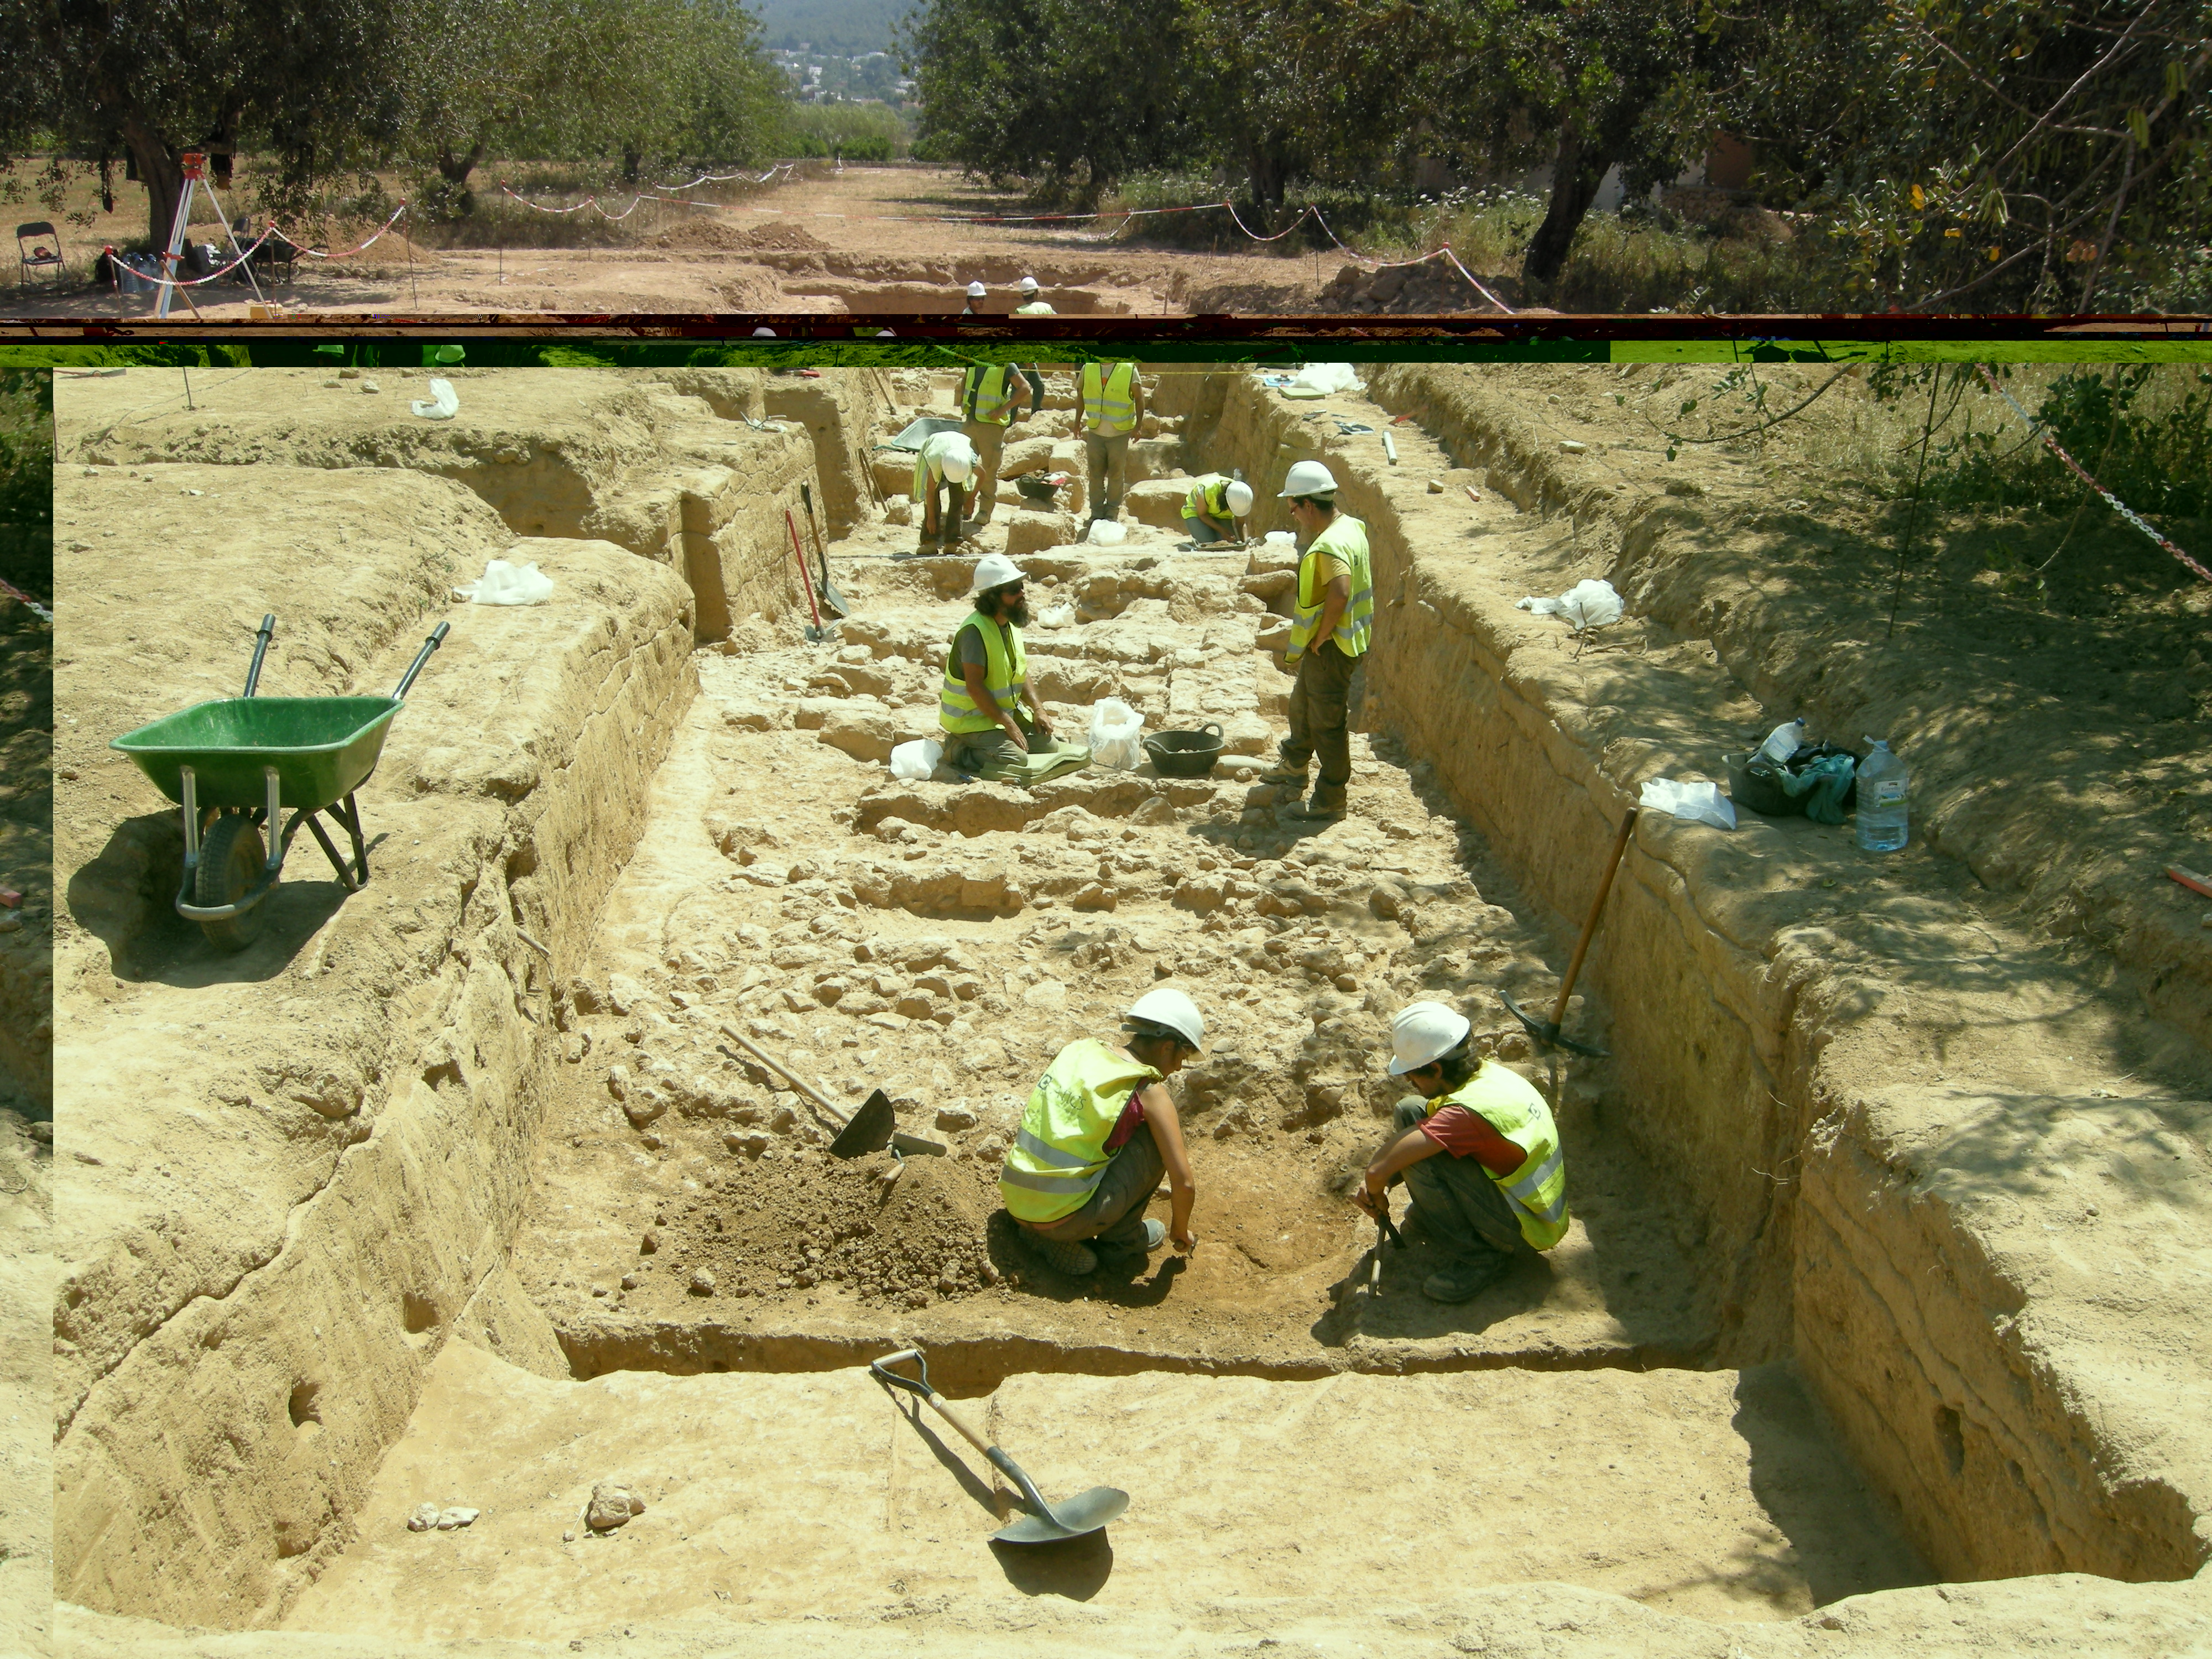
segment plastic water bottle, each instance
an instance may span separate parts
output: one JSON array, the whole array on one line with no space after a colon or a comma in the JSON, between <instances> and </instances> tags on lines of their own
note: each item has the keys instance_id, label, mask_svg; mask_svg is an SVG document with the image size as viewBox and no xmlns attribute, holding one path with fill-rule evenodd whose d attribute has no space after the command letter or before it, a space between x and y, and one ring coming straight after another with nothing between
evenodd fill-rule
<instances>
[{"instance_id":1,"label":"plastic water bottle","mask_svg":"<svg viewBox=\"0 0 2212 1659\"><path fill-rule=\"evenodd\" d=\"M1785 764L1805 742L1806 724L1801 717L1777 726L1761 746L1761 751L1779 765Z\"/></svg>"},{"instance_id":2,"label":"plastic water bottle","mask_svg":"<svg viewBox=\"0 0 2212 1659\"><path fill-rule=\"evenodd\" d=\"M1868 739L1874 750L1856 768L1856 843L1861 850L1881 854L1903 849L1908 840L1908 794L1910 771L1905 763L1889 750L1887 740Z\"/></svg>"}]
</instances>

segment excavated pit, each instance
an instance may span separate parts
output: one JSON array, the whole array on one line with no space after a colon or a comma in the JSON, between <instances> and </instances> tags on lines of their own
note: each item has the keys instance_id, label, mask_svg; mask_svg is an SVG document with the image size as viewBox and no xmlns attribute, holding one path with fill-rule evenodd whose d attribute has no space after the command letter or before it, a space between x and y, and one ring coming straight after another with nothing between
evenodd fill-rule
<instances>
[{"instance_id":1,"label":"excavated pit","mask_svg":"<svg viewBox=\"0 0 2212 1659\"><path fill-rule=\"evenodd\" d=\"M1387 1652L1616 1638L1759 1645L1768 1631L1866 1653L1956 1609L1899 1586L2053 1571L2183 1579L2203 1564L2204 1525L2180 1486L2122 1470L2076 1407L2037 1443L1954 1384L1882 1436L1871 1377L1970 1350L1988 1305L2014 1329L2027 1300L1917 1212L1918 1237L1890 1224L1900 1176L1806 1103L1839 1017L1817 991L1747 1009L1733 944L1702 944L1673 840L1646 829L1568 1024L1617 1056L1547 1072L1497 998L1554 987L1620 793L1573 759L1560 688L1499 661L1492 617L1449 590L1470 554L1406 500L1483 435L1399 426L1407 479L1304 427L1243 374L1164 372L1121 546L1076 545L1083 502L1031 512L1010 489L987 542L1025 560L1032 673L1059 726L1120 696L1154 729L1218 721L1230 753L1205 780L1091 769L1030 789L889 777L891 746L928 732L969 561L905 557L904 462L868 447L950 396L941 375L609 377L544 401L561 431L631 417L635 447L568 471L561 531L525 504L544 443L465 467L261 400L280 432L70 421L93 471L212 492L224 468L331 467L332 490L466 486L453 522L494 552L501 532L605 538L528 543L585 616L623 592L653 651L620 657L526 754L566 724L644 738L621 766L542 765L528 791L470 746L471 698L418 688L426 726L491 813L440 854L456 904L412 908L434 969L393 1030L351 1033L362 1102L301 1120L337 1146L305 1178L313 1255L272 1232L263 1267L181 1268L128 1327L99 1316L125 1278L88 1249L63 1296L83 1373L57 1449L57 1577L85 1651L162 1650L114 1613L325 1638L719 1640L783 1647L815 1618L995 1653L1007 1606L1067 1632L1139 1632L1170 1603L1187 1640L1349 1616ZM1431 1247L1386 1253L1379 1297L1364 1289L1371 1226L1341 1196L1398 1097L1377 1060L1390 1011L1419 994L1468 1007L1486 1053L1557 1092L1576 1223L1562 1245L1462 1307L1421 1297ZM1162 981L1189 988L1210 1018L1209 1052L1176 1083L1200 1184L1196 1255L1084 1283L1042 1270L998 1212L994 1174L1029 1085L1054 1051ZM1322 447L1374 536L1382 624L1356 702L1352 815L1301 826L1255 775L1283 720L1284 558L1176 548L1180 471L1240 465L1259 483ZM175 1036L224 1025L228 974L150 897L173 875L161 815L149 810L85 867L113 983L161 1000ZM860 1367L912 1343L1052 1493L1108 1480L1136 1498L1109 1536L1037 1556L982 1547L1009 1494L939 1424L908 1418ZM878 1085L947 1157L834 1161L808 1103L727 1042L726 1023L782 1056L847 1109ZM377 944L373 912L304 879L291 927L249 964L309 1026L313 975ZM1496 458L1473 532L1515 583L1561 541L1540 469ZM781 515L810 477L854 617L809 645ZM1060 383L1043 437L1008 446L1007 471L1081 470ZM2195 1601L2105 1600L2114 1633L2202 1628ZM580 1520L593 1483L619 1475L647 1500L640 1518L602 1537ZM1467 1594L1540 1580L1584 1611L1558 1626ZM229 1435L199 1352L222 1353L267 1425ZM1455 1587L1394 1598L1407 1550L1451 1546ZM669 495L653 446L690 464L720 439L727 479ZM434 840L437 769L402 748L418 799L397 835ZM119 1547L114 1524L180 1504L198 1519ZM81 969L64 1017L81 1047L103 1028ZM483 1510L464 1531L407 1531L422 1502ZM157 1468L149 1436L232 1448ZM502 412L534 396L521 374L481 377ZM1882 1276L1909 1279L1919 1327L1885 1337L1900 1298ZM198 1580L150 1570L164 1547L193 1556ZM232 1470L213 1526L196 1482ZM525 662L531 611L498 618ZM515 684L495 662L468 689Z\"/></svg>"}]
</instances>

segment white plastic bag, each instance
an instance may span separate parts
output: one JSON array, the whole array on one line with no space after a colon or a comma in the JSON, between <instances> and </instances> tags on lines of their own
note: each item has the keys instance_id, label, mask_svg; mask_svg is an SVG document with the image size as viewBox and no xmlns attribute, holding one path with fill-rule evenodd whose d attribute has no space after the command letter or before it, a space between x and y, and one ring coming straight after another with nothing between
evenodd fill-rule
<instances>
[{"instance_id":1,"label":"white plastic bag","mask_svg":"<svg viewBox=\"0 0 2212 1659\"><path fill-rule=\"evenodd\" d=\"M520 567L497 558L488 561L483 578L454 589L457 597L482 605L516 605L542 603L554 592L553 580L543 574L535 562Z\"/></svg>"},{"instance_id":2,"label":"white plastic bag","mask_svg":"<svg viewBox=\"0 0 2212 1659\"><path fill-rule=\"evenodd\" d=\"M1091 544L1104 546L1116 545L1123 542L1127 536L1127 528L1116 520L1101 519L1094 520L1090 525L1085 539Z\"/></svg>"},{"instance_id":3,"label":"white plastic bag","mask_svg":"<svg viewBox=\"0 0 2212 1659\"><path fill-rule=\"evenodd\" d=\"M1620 619L1624 609L1622 599L1608 581L1592 578L1578 583L1559 598L1524 598L1517 601L1516 607L1540 615L1560 615L1577 630L1607 625Z\"/></svg>"},{"instance_id":4,"label":"white plastic bag","mask_svg":"<svg viewBox=\"0 0 2212 1659\"><path fill-rule=\"evenodd\" d=\"M1267 532L1263 540L1267 545L1278 547L1291 547L1295 545L1295 532L1291 531L1279 531Z\"/></svg>"},{"instance_id":5,"label":"white plastic bag","mask_svg":"<svg viewBox=\"0 0 2212 1659\"><path fill-rule=\"evenodd\" d=\"M1352 364L1345 362L1324 362L1307 365L1297 373L1282 390L1285 396L1293 398L1318 398L1348 390L1358 385L1358 376Z\"/></svg>"},{"instance_id":6,"label":"white plastic bag","mask_svg":"<svg viewBox=\"0 0 2212 1659\"><path fill-rule=\"evenodd\" d=\"M1087 742L1095 763L1115 769L1135 770L1145 758L1141 744L1142 719L1129 705L1117 698L1105 698L1094 706L1087 731Z\"/></svg>"},{"instance_id":7,"label":"white plastic bag","mask_svg":"<svg viewBox=\"0 0 2212 1659\"><path fill-rule=\"evenodd\" d=\"M931 739L918 739L896 745L890 757L890 769L894 777L905 781L926 781L932 776L944 753L942 743Z\"/></svg>"},{"instance_id":8,"label":"white plastic bag","mask_svg":"<svg viewBox=\"0 0 2212 1659\"><path fill-rule=\"evenodd\" d=\"M441 378L433 378L428 382L432 398L428 402L417 400L410 403L412 412L418 416L429 419L450 419L457 414L459 406L458 396L450 382Z\"/></svg>"},{"instance_id":9,"label":"white plastic bag","mask_svg":"<svg viewBox=\"0 0 2212 1659\"><path fill-rule=\"evenodd\" d=\"M1036 618L1036 625L1041 629L1057 629L1067 626L1075 620L1075 607L1070 603L1064 604L1048 608L1038 613Z\"/></svg>"},{"instance_id":10,"label":"white plastic bag","mask_svg":"<svg viewBox=\"0 0 2212 1659\"><path fill-rule=\"evenodd\" d=\"M1730 830L1737 826L1733 804L1722 795L1717 785L1710 781L1690 783L1662 779L1647 780L1642 786L1639 810L1663 812L1677 817Z\"/></svg>"}]
</instances>

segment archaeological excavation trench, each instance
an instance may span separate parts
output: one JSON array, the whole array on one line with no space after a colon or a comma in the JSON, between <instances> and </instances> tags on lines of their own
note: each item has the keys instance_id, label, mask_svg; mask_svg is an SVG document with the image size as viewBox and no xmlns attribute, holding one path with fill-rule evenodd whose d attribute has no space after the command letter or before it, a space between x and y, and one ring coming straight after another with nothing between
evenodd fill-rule
<instances>
[{"instance_id":1,"label":"archaeological excavation trench","mask_svg":"<svg viewBox=\"0 0 2212 1659\"><path fill-rule=\"evenodd\" d=\"M1006 469L1075 474L1051 511L1008 489L983 542L1025 566L1031 676L1064 730L1119 696L1155 731L1218 722L1229 752L1198 780L1093 768L1030 788L890 776L890 748L929 731L970 560L910 556L907 458L876 446L953 394L942 374L483 371L457 378L463 414L436 430L404 415L410 383L256 370L170 410L147 371L63 387L57 524L82 619L60 641L58 1075L81 1079L58 1109L55 1582L81 1651L164 1652L161 1625L213 1627L241 1654L360 1637L789 1650L894 1625L915 1644L993 1653L1044 1630L1121 1644L1287 1631L1392 1651L1598 1651L1632 1638L1691 1651L1882 1651L1935 1622L1990 1643L2082 1623L2142 1652L2201 1628L2212 1473L2186 1381L2203 1373L2203 1137L2158 1102L2106 1090L2071 1109L2028 1065L2045 1041L2176 1089L2201 1077L2202 1031L2094 993L1924 851L1850 910L1804 908L1860 868L1845 832L1789 820L1737 837L1646 817L1568 1024L1612 1057L1547 1067L1499 1001L1547 997L1637 777L1760 716L1703 634L1590 653L1511 604L1590 574L1650 574L1662 526L1437 368L1388 368L1326 406L1348 423L1393 428L1400 463L1234 369L1158 368L1120 545L1090 546L1065 374ZM222 957L171 913L183 841L170 810L105 741L176 707L234 691L255 622L280 615L265 691L320 696L392 681L433 620L453 623L362 797L375 876L351 896L301 857L250 950ZM1364 1293L1370 1228L1343 1194L1388 1127L1387 1020L1417 995L1465 1007L1487 1054L1556 1090L1575 1224L1565 1242L1465 1305L1428 1302L1419 1237ZM995 1176L1030 1084L1054 1052L1160 982L1188 988L1207 1014L1208 1050L1175 1085L1197 1170L1196 1253L1078 1282L1045 1270L1011 1237ZM1284 468L1319 453L1374 542L1378 643L1357 690L1351 815L1302 824L1257 777L1284 720L1287 556L1178 548L1184 474L1243 467L1273 530ZM1108 1534L1035 1553L988 1545L1010 1493L966 1448L867 1378L868 1359L911 1344L1052 1496L1104 1481L1133 1495ZM818 1115L725 1030L776 1053L847 1110L878 1086L945 1156L832 1160ZM815 644L791 547L805 483L853 615ZM537 562L556 586L545 605L490 610L451 599L493 556ZM1992 950L2023 967L1947 991L1893 967ZM585 1520L595 1486L621 1481L644 1508L604 1532ZM176 538L210 550L184 578L134 554ZM1441 1544L1452 1582L1407 1583L1407 1561ZM477 1511L467 1526L409 1529L422 1504Z\"/></svg>"}]
</instances>

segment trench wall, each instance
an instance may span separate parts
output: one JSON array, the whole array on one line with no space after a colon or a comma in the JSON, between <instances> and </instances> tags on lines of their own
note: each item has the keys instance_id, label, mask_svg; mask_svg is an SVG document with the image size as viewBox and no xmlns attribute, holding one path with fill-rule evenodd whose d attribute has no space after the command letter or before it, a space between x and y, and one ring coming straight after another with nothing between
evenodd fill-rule
<instances>
[{"instance_id":1,"label":"trench wall","mask_svg":"<svg viewBox=\"0 0 2212 1659\"><path fill-rule=\"evenodd\" d=\"M1793 1351L1862 1468L1895 1505L1911 1538L1948 1577L1976 1579L2069 1570L2130 1579L2188 1577L2205 1562L2212 1540L2182 1491L2130 1464L2124 1449L2140 1436L2106 1418L2081 1354L2037 1328L2016 1267L1999 1260L1967 1206L1954 1203L1887 1136L1879 1114L1823 1069L1823 1054L1864 1014L1818 993L1822 965L1814 954L1747 925L1692 840L1646 817L1625 863L1583 982L1601 1005L1619 1082L1612 1109L1659 1175L1693 1200L1691 1247L1724 1282L1723 1329L1713 1363L1746 1365ZM1257 529L1285 527L1273 498L1291 461L1311 454L1332 465L1344 508L1368 523L1379 616L1358 720L1401 738L1528 891L1555 912L1563 958L1632 790L1611 770L1591 710L1513 644L1527 620L1478 566L1407 532L1433 471L1460 464L1531 514L1604 513L1613 496L1565 477L1528 436L1463 405L1421 365L1378 370L1367 390L1387 414L1419 410L1444 448L1399 427L1402 466L1389 470L1323 441L1249 373L1163 377L1158 412L1179 416L1214 467L1241 461L1258 489Z\"/></svg>"}]
</instances>

